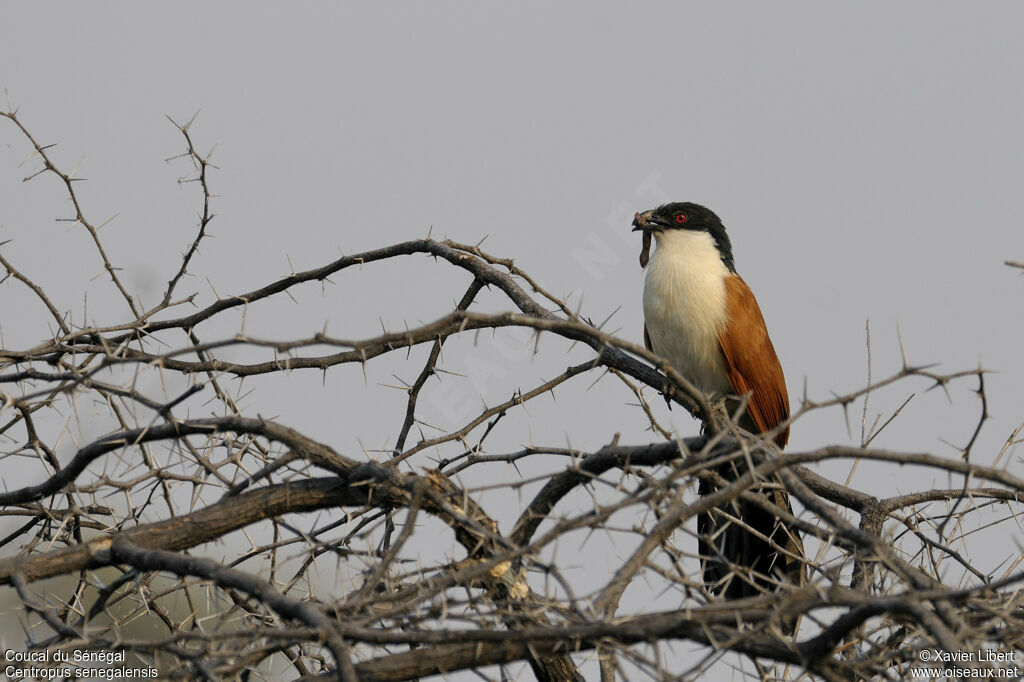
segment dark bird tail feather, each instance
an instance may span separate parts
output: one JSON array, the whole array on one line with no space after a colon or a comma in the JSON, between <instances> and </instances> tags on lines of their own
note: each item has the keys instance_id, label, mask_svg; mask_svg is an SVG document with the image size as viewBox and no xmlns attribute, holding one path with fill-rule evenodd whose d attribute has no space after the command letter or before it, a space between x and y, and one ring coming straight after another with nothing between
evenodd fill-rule
<instances>
[{"instance_id":1,"label":"dark bird tail feather","mask_svg":"<svg viewBox=\"0 0 1024 682\"><path fill-rule=\"evenodd\" d=\"M788 494L783 488L767 486L754 486L751 491L763 497L764 506L740 498L698 516L699 551L704 581L710 591L727 599L737 599L760 595L777 590L784 584L801 586L807 582L803 545L798 532L784 524L769 508L773 506L793 514ZM726 464L715 470L726 481L735 480L738 473L734 464ZM700 497L711 494L717 490L711 481L702 479L699 486ZM782 625L787 635L793 635L799 618L786 618Z\"/></svg>"}]
</instances>

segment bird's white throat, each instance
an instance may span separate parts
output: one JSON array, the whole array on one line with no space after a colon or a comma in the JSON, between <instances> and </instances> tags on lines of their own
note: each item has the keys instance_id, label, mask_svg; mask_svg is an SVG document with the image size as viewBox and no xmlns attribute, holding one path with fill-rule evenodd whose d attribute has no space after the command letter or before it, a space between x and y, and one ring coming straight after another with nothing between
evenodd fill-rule
<instances>
[{"instance_id":1,"label":"bird's white throat","mask_svg":"<svg viewBox=\"0 0 1024 682\"><path fill-rule=\"evenodd\" d=\"M728 318L724 279L731 274L723 262L711 234L703 231L673 229L654 233L656 248L647 266L643 294L645 322L654 352L668 360L677 371L714 399L723 396L732 391L725 369L718 340L719 333L725 328Z\"/></svg>"}]
</instances>

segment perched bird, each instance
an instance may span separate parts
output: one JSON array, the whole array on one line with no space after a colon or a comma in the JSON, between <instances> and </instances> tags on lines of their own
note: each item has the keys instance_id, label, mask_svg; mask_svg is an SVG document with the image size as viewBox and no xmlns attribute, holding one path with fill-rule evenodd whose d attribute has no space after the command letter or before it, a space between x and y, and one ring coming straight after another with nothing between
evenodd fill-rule
<instances>
[{"instance_id":1,"label":"perched bird","mask_svg":"<svg viewBox=\"0 0 1024 682\"><path fill-rule=\"evenodd\" d=\"M633 230L643 232L643 248L639 260L646 269L643 293L645 347L660 356L713 401L724 400L731 415L749 393L749 400L738 425L754 433L774 432L774 440L781 449L788 441L789 427L778 428L789 416L789 401L783 373L754 294L736 271L730 240L719 217L709 209L693 203L676 202L634 215ZM802 543L796 530L780 523L774 514L750 501L737 500L698 517L699 550L705 584L711 591L731 599L761 594L785 582L798 585L805 583ZM788 493L779 486L764 485L753 488L781 509L791 511ZM726 480L735 479L742 471L730 463L717 471ZM715 492L712 481L700 480L699 495ZM657 244L654 253L650 254L651 236ZM795 627L794 620L786 625L790 633Z\"/></svg>"}]
</instances>

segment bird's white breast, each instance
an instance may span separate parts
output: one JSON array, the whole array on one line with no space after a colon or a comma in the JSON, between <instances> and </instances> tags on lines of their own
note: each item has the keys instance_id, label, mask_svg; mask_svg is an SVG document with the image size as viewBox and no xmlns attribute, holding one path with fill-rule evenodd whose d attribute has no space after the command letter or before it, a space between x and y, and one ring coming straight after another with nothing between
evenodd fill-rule
<instances>
[{"instance_id":1,"label":"bird's white breast","mask_svg":"<svg viewBox=\"0 0 1024 682\"><path fill-rule=\"evenodd\" d=\"M731 274L722 261L712 237L707 232L675 229L654 233L657 246L648 263L643 292L645 322L654 352L668 360L679 373L714 399L732 392L717 339L728 320L724 279Z\"/></svg>"}]
</instances>

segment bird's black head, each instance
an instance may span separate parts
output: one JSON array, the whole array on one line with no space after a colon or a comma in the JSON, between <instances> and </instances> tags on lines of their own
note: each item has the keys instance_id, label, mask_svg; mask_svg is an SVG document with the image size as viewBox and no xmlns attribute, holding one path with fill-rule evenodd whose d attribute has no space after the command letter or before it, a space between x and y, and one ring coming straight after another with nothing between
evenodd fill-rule
<instances>
[{"instance_id":1,"label":"bird's black head","mask_svg":"<svg viewBox=\"0 0 1024 682\"><path fill-rule=\"evenodd\" d=\"M633 223L633 231L641 231L653 233L675 230L701 231L706 232L713 238L724 263L730 271L734 271L734 264L731 243L721 220L714 212L703 206L688 202L672 202L642 213L636 213Z\"/></svg>"}]
</instances>

